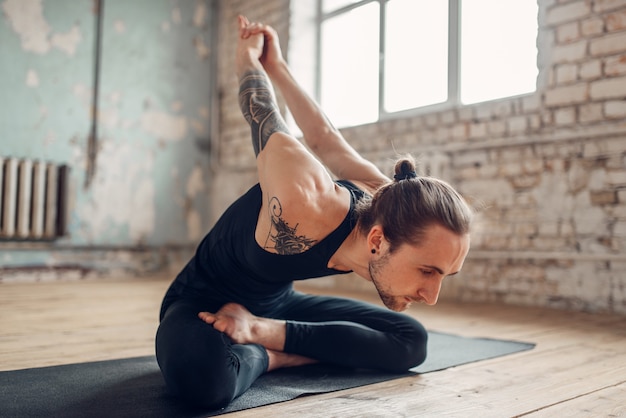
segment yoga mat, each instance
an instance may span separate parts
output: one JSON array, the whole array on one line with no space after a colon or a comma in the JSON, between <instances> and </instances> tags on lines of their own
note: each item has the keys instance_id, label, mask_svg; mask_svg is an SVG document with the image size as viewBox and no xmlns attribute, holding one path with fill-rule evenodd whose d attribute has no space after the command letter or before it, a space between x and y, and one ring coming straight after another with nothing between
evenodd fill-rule
<instances>
[{"instance_id":1,"label":"yoga mat","mask_svg":"<svg viewBox=\"0 0 626 418\"><path fill-rule=\"evenodd\" d=\"M331 392L444 369L472 362L532 349L534 344L493 339L471 338L429 331L428 356L426 362L404 374L392 374L366 370L356 370L326 365L310 365L273 371L260 377L247 392L234 400L227 408L217 411L203 410L190 407L167 394L155 357L151 356L0 372L0 418L33 417L141 417L166 418L179 417L188 418L213 416L293 399L301 395Z\"/></svg>"}]
</instances>

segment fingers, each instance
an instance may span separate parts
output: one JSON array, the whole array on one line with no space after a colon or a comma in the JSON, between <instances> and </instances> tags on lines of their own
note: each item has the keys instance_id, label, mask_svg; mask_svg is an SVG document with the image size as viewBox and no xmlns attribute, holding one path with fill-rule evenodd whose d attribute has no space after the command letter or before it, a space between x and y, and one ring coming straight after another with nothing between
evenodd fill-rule
<instances>
[{"instance_id":1,"label":"fingers","mask_svg":"<svg viewBox=\"0 0 626 418\"><path fill-rule=\"evenodd\" d=\"M246 16L240 15L238 16L239 34L241 39L246 39L250 36L249 29L250 23Z\"/></svg>"},{"instance_id":2,"label":"fingers","mask_svg":"<svg viewBox=\"0 0 626 418\"><path fill-rule=\"evenodd\" d=\"M238 20L239 28L240 30L246 28L250 23L246 16L240 15L238 15Z\"/></svg>"},{"instance_id":3,"label":"fingers","mask_svg":"<svg viewBox=\"0 0 626 418\"><path fill-rule=\"evenodd\" d=\"M253 35L261 33L267 33L269 30L269 26L259 22L250 22L244 15L239 15L238 18L240 36L242 39L246 39Z\"/></svg>"},{"instance_id":4,"label":"fingers","mask_svg":"<svg viewBox=\"0 0 626 418\"><path fill-rule=\"evenodd\" d=\"M246 18L244 16L240 15L238 17L238 24L239 34L243 39L243 33L248 23Z\"/></svg>"},{"instance_id":5,"label":"fingers","mask_svg":"<svg viewBox=\"0 0 626 418\"><path fill-rule=\"evenodd\" d=\"M242 39L246 39L250 37L251 36L261 33L263 33L264 29L264 25L259 23L250 23L244 28L240 31L240 35Z\"/></svg>"}]
</instances>

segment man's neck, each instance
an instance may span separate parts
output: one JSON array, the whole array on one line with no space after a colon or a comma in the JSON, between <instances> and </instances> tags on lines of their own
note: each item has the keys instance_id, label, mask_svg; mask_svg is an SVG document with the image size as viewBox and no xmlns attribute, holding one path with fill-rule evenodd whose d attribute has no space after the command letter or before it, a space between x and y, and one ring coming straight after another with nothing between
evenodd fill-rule
<instances>
[{"instance_id":1,"label":"man's neck","mask_svg":"<svg viewBox=\"0 0 626 418\"><path fill-rule=\"evenodd\" d=\"M334 269L341 271L351 271L364 278L370 281L367 256L368 252L364 247L366 244L361 234L359 234L357 229L355 228L342 244L329 261L328 267Z\"/></svg>"}]
</instances>

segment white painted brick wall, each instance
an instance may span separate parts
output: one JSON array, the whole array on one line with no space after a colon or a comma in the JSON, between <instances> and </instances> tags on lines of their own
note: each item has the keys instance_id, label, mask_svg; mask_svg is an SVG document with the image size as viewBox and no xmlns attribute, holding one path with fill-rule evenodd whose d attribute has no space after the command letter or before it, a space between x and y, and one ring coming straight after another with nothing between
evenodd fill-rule
<instances>
[{"instance_id":1,"label":"white painted brick wall","mask_svg":"<svg viewBox=\"0 0 626 418\"><path fill-rule=\"evenodd\" d=\"M626 96L626 77L619 77L615 78L608 78L592 82L590 88L590 98L593 100L598 100L618 98Z\"/></svg>"},{"instance_id":2,"label":"white painted brick wall","mask_svg":"<svg viewBox=\"0 0 626 418\"><path fill-rule=\"evenodd\" d=\"M578 65L574 64L565 64L557 66L556 71L556 84L565 84L573 82L577 80L578 76Z\"/></svg>"},{"instance_id":3,"label":"white painted brick wall","mask_svg":"<svg viewBox=\"0 0 626 418\"><path fill-rule=\"evenodd\" d=\"M622 32L595 39L590 41L589 49L591 55L595 57L600 56L604 56L618 53L626 51L626 32Z\"/></svg>"},{"instance_id":4,"label":"white painted brick wall","mask_svg":"<svg viewBox=\"0 0 626 418\"><path fill-rule=\"evenodd\" d=\"M626 100L622 100L620 101L609 101L604 103L604 113L607 119L615 119L626 120Z\"/></svg>"},{"instance_id":5,"label":"white painted brick wall","mask_svg":"<svg viewBox=\"0 0 626 418\"><path fill-rule=\"evenodd\" d=\"M581 34L588 37L590 36L599 35L603 33L604 27L604 19L595 16L590 18L582 20L581 23Z\"/></svg>"},{"instance_id":6,"label":"white painted brick wall","mask_svg":"<svg viewBox=\"0 0 626 418\"><path fill-rule=\"evenodd\" d=\"M596 79L602 76L602 63L599 59L585 62L580 65L579 74L580 78L584 80L592 79Z\"/></svg>"},{"instance_id":7,"label":"white painted brick wall","mask_svg":"<svg viewBox=\"0 0 626 418\"><path fill-rule=\"evenodd\" d=\"M556 25L561 23L575 21L588 15L590 11L590 5L588 1L580 0L568 4L560 5L554 7L549 10L546 21L546 25Z\"/></svg>"},{"instance_id":8,"label":"white painted brick wall","mask_svg":"<svg viewBox=\"0 0 626 418\"><path fill-rule=\"evenodd\" d=\"M626 8L626 0L594 0L594 12L599 13L620 9Z\"/></svg>"},{"instance_id":9,"label":"white painted brick wall","mask_svg":"<svg viewBox=\"0 0 626 418\"><path fill-rule=\"evenodd\" d=\"M586 83L582 83L569 86L559 87L546 91L545 96L545 105L550 106L567 105L575 103L582 103L588 100L588 87Z\"/></svg>"}]
</instances>

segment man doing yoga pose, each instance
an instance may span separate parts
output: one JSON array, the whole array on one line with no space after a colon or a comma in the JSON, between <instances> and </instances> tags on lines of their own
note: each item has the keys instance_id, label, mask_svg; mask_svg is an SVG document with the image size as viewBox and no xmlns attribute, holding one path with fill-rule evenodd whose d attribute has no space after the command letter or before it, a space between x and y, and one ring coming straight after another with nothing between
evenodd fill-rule
<instances>
[{"instance_id":1,"label":"man doing yoga pose","mask_svg":"<svg viewBox=\"0 0 626 418\"><path fill-rule=\"evenodd\" d=\"M164 297L156 340L157 359L169 390L192 403L212 408L223 407L247 389L262 374L273 369L318 362L401 373L422 363L426 356L427 333L418 321L400 312L413 302L436 303L443 279L460 271L469 249L470 208L455 190L442 180L417 176L411 157L396 162L394 180L387 178L372 163L361 157L329 122L317 104L297 85L282 55L275 29L240 16L236 71L240 84L239 103L251 130L259 182L227 209L198 247L195 255L178 275ZM387 309L360 301L337 297L309 295L293 290L292 281L353 272L372 282ZM281 91L304 136L307 148L291 135L278 109L271 82ZM334 181L327 169L339 180Z\"/></svg>"}]
</instances>

